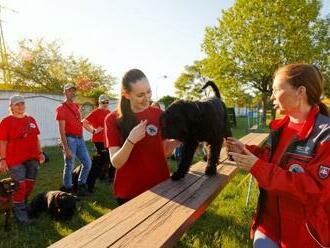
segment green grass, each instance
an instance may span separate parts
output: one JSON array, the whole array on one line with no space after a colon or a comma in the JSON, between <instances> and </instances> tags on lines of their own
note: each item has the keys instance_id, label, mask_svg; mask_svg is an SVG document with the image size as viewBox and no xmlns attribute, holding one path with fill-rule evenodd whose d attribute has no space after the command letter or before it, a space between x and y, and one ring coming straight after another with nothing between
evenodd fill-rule
<instances>
[{"instance_id":1,"label":"green grass","mask_svg":"<svg viewBox=\"0 0 330 248\"><path fill-rule=\"evenodd\" d=\"M238 173L233 179L212 203L206 211L190 230L186 232L176 246L180 248L187 247L251 247L251 242L248 237L251 218L255 207L257 196L257 192L255 184L249 206L245 207L245 201L247 193L248 180L238 187L238 184L246 177L246 173ZM2 228L4 217L0 218L0 247L12 248L34 247L43 248L58 240L117 207L116 202L112 195L112 185L98 182L96 185L97 189L94 196L83 200L78 203L78 212L70 222L59 222L50 218L45 214L40 217L35 225L27 227L21 228L14 224L10 233L4 232ZM58 189L61 185L62 181L63 159L59 148L55 147L47 147L45 149L52 161L40 167L37 183L32 196L38 192L42 191ZM246 128L247 124L245 119L238 118L238 128L233 129L234 136L238 138L246 134ZM176 169L176 162L169 160L171 170ZM91 144L88 144L90 150L92 150ZM197 156L195 161L199 159Z\"/></svg>"}]
</instances>

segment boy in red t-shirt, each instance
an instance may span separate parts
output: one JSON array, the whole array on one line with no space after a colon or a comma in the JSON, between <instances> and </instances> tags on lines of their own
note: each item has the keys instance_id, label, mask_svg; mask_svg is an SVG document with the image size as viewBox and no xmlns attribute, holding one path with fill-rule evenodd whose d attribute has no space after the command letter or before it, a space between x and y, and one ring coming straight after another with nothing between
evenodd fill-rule
<instances>
[{"instance_id":1,"label":"boy in red t-shirt","mask_svg":"<svg viewBox=\"0 0 330 248\"><path fill-rule=\"evenodd\" d=\"M82 122L84 128L92 134L92 139L91 139L95 146L97 150L97 152L101 159L102 167L102 171L101 180L106 178L111 182L113 181L115 169L112 165L110 161L108 149L105 148L104 125L105 117L111 112L108 108L109 104L109 97L103 94L99 96L98 101L99 105L97 109L93 110Z\"/></svg>"}]
</instances>

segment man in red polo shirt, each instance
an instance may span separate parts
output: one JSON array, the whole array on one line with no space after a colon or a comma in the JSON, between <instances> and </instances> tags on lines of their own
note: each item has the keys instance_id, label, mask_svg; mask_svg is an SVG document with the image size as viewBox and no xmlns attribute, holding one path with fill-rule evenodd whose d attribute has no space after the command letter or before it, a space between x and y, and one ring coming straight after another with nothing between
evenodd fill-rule
<instances>
[{"instance_id":1,"label":"man in red polo shirt","mask_svg":"<svg viewBox=\"0 0 330 248\"><path fill-rule=\"evenodd\" d=\"M63 184L66 192L72 192L72 172L74 168L74 162L77 155L82 164L82 168L80 174L78 178L78 196L84 196L88 195L86 183L91 166L91 161L85 142L83 138L83 131L82 127L81 118L78 105L74 101L75 96L76 88L74 84L69 83L64 86L64 91L65 101L58 106L56 110L56 119L58 122L60 137L62 143L65 163L63 173Z\"/></svg>"},{"instance_id":2,"label":"man in red polo shirt","mask_svg":"<svg viewBox=\"0 0 330 248\"><path fill-rule=\"evenodd\" d=\"M97 152L101 159L102 167L102 171L101 180L106 178L110 181L114 181L113 180L115 169L111 164L109 156L109 152L107 148L105 148L104 125L104 121L106 116L110 113L109 107L109 99L107 95L100 95L98 100L99 106L88 115L82 122L84 128L92 134L92 139L91 139L95 146L97 150Z\"/></svg>"}]
</instances>

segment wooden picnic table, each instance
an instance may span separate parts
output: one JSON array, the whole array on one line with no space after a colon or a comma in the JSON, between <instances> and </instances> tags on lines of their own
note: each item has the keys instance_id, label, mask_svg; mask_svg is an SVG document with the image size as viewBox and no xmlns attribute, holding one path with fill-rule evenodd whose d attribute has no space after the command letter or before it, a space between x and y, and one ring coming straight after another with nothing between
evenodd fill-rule
<instances>
[{"instance_id":1,"label":"wooden picnic table","mask_svg":"<svg viewBox=\"0 0 330 248\"><path fill-rule=\"evenodd\" d=\"M206 166L206 162L198 162L191 167L190 171L183 180L177 181L173 181L169 179L159 184L123 205L115 209L60 240L50 246L51 248L85 247L97 248L110 247L132 247L136 248L145 247L173 247L182 235L204 212L209 205L235 174L239 170L233 164L233 162L227 160L227 153L223 148L220 155L220 163L218 166L218 175L210 177L203 174ZM250 133L239 140L246 144L262 145L267 138L269 134L261 133Z\"/></svg>"}]
</instances>

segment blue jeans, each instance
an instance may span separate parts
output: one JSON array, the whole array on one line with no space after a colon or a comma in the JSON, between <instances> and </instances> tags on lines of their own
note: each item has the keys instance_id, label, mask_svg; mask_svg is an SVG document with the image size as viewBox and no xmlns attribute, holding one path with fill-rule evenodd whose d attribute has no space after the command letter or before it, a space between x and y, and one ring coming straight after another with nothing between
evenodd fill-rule
<instances>
[{"instance_id":1,"label":"blue jeans","mask_svg":"<svg viewBox=\"0 0 330 248\"><path fill-rule=\"evenodd\" d=\"M68 145L68 146L72 154L72 159L66 159L65 154L64 157L64 161L65 161L63 173L63 181L64 187L68 189L73 187L72 180L72 174L74 167L75 158L78 157L78 158L82 164L82 168L80 174L78 178L78 184L86 184L86 183L91 166L92 163L86 146L85 141L81 138L67 137L69 136L66 137Z\"/></svg>"},{"instance_id":2,"label":"blue jeans","mask_svg":"<svg viewBox=\"0 0 330 248\"><path fill-rule=\"evenodd\" d=\"M264 234L261 232L257 230L255 233L254 238L253 244L253 248L279 248L279 247L274 241L269 238Z\"/></svg>"}]
</instances>

